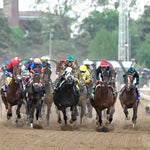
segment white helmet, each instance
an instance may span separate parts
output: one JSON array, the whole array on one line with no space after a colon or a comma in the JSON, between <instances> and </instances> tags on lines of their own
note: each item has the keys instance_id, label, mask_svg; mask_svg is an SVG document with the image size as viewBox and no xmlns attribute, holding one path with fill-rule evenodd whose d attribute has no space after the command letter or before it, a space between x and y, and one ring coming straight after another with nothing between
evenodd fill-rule
<instances>
[{"instance_id":1,"label":"white helmet","mask_svg":"<svg viewBox=\"0 0 150 150\"><path fill-rule=\"evenodd\" d=\"M93 64L93 61L91 61L87 59L83 61L84 66L85 65L89 65Z\"/></svg>"}]
</instances>

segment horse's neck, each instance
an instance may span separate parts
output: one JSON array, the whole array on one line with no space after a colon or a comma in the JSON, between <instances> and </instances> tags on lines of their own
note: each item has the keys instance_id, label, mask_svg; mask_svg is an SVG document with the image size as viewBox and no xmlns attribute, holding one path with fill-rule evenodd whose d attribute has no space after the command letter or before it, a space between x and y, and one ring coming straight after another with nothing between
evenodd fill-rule
<instances>
[{"instance_id":1,"label":"horse's neck","mask_svg":"<svg viewBox=\"0 0 150 150\"><path fill-rule=\"evenodd\" d=\"M52 90L51 85L49 82L46 82L45 85L45 89L46 93L51 93L51 88Z\"/></svg>"},{"instance_id":2,"label":"horse's neck","mask_svg":"<svg viewBox=\"0 0 150 150\"><path fill-rule=\"evenodd\" d=\"M12 79L10 83L8 84L8 88L11 88L12 91L16 91L19 87L19 84L14 81L16 80Z\"/></svg>"}]
</instances>

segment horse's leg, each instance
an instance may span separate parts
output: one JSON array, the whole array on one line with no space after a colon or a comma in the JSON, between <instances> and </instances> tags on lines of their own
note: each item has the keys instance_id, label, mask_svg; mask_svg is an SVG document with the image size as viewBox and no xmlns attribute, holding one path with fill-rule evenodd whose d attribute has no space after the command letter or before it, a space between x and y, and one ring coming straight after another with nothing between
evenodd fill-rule
<instances>
[{"instance_id":1,"label":"horse's leg","mask_svg":"<svg viewBox=\"0 0 150 150\"><path fill-rule=\"evenodd\" d=\"M126 107L124 109L124 113L126 117L127 120L129 120L128 111Z\"/></svg>"},{"instance_id":2,"label":"horse's leg","mask_svg":"<svg viewBox=\"0 0 150 150\"><path fill-rule=\"evenodd\" d=\"M88 111L87 116L90 118L92 118L92 106L91 106L89 98L87 100L87 105Z\"/></svg>"},{"instance_id":3,"label":"horse's leg","mask_svg":"<svg viewBox=\"0 0 150 150\"><path fill-rule=\"evenodd\" d=\"M18 105L16 112L17 118L20 119L21 117L20 113L20 109L22 105L22 102L24 101L21 100L17 102L17 107Z\"/></svg>"},{"instance_id":4,"label":"horse's leg","mask_svg":"<svg viewBox=\"0 0 150 150\"><path fill-rule=\"evenodd\" d=\"M27 122L28 124L30 119L31 113L31 109L32 101L31 100L27 100L26 115L27 113Z\"/></svg>"},{"instance_id":5,"label":"horse's leg","mask_svg":"<svg viewBox=\"0 0 150 150\"><path fill-rule=\"evenodd\" d=\"M10 119L12 116L12 112L10 103L7 103L8 109L7 115L7 119Z\"/></svg>"},{"instance_id":6,"label":"horse's leg","mask_svg":"<svg viewBox=\"0 0 150 150\"><path fill-rule=\"evenodd\" d=\"M58 120L57 121L59 124L62 123L61 114L57 107L55 105L57 116L58 116Z\"/></svg>"},{"instance_id":7,"label":"horse's leg","mask_svg":"<svg viewBox=\"0 0 150 150\"><path fill-rule=\"evenodd\" d=\"M39 104L36 108L36 121L38 121L40 117L40 112L41 106Z\"/></svg>"},{"instance_id":8,"label":"horse's leg","mask_svg":"<svg viewBox=\"0 0 150 150\"><path fill-rule=\"evenodd\" d=\"M35 112L36 105L32 103L31 105L30 116L30 125L31 129L33 126L34 114L34 110Z\"/></svg>"},{"instance_id":9,"label":"horse's leg","mask_svg":"<svg viewBox=\"0 0 150 150\"><path fill-rule=\"evenodd\" d=\"M113 106L111 106L107 111L107 119L109 122L110 124L112 122L113 118L113 114L114 110L113 112Z\"/></svg>"},{"instance_id":10,"label":"horse's leg","mask_svg":"<svg viewBox=\"0 0 150 150\"><path fill-rule=\"evenodd\" d=\"M136 123L137 115L137 106L134 106L133 108L133 112L132 123L135 124Z\"/></svg>"},{"instance_id":11,"label":"horse's leg","mask_svg":"<svg viewBox=\"0 0 150 150\"><path fill-rule=\"evenodd\" d=\"M101 119L102 115L102 112L100 110L98 113L99 119L99 123L101 127L102 124L102 117Z\"/></svg>"},{"instance_id":12,"label":"horse's leg","mask_svg":"<svg viewBox=\"0 0 150 150\"><path fill-rule=\"evenodd\" d=\"M76 115L76 111L77 107L76 109L77 106L74 106L72 110L72 116L71 114L72 118L72 121L76 121L77 119Z\"/></svg>"},{"instance_id":13,"label":"horse's leg","mask_svg":"<svg viewBox=\"0 0 150 150\"><path fill-rule=\"evenodd\" d=\"M66 126L67 124L67 120L66 109L62 109L64 119L65 123Z\"/></svg>"},{"instance_id":14,"label":"horse's leg","mask_svg":"<svg viewBox=\"0 0 150 150\"><path fill-rule=\"evenodd\" d=\"M47 113L46 117L47 121L47 125L49 125L50 113L51 106L47 104Z\"/></svg>"},{"instance_id":15,"label":"horse's leg","mask_svg":"<svg viewBox=\"0 0 150 150\"><path fill-rule=\"evenodd\" d=\"M81 105L81 109L80 118L80 124L82 124L82 121L83 117L86 117L86 104L84 99Z\"/></svg>"}]
</instances>

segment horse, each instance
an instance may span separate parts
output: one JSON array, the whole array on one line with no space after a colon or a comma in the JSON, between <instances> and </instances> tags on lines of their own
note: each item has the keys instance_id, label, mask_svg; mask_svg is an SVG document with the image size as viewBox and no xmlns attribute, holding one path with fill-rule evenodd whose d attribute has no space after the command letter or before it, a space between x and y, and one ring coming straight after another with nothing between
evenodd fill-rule
<instances>
[{"instance_id":1,"label":"horse","mask_svg":"<svg viewBox=\"0 0 150 150\"><path fill-rule=\"evenodd\" d=\"M43 93L43 91L41 87L41 81L40 83L41 75L38 73L34 73L33 76L33 82L32 80L30 84L28 84L28 86L26 88L26 93L27 109L27 119L30 123L30 126L33 127L34 113L36 108L36 118L37 122L39 120L41 116L40 117L41 113L41 100Z\"/></svg>"},{"instance_id":2,"label":"horse","mask_svg":"<svg viewBox=\"0 0 150 150\"><path fill-rule=\"evenodd\" d=\"M53 84L50 77L51 75L51 71L49 67L45 67L44 70L43 80L45 84L45 97L43 105L44 108L45 105L44 104L48 105L47 106L47 112L46 117L47 121L47 125L49 125L49 121L50 117L51 108L53 101L53 97L52 92L53 88Z\"/></svg>"},{"instance_id":3,"label":"horse","mask_svg":"<svg viewBox=\"0 0 150 150\"><path fill-rule=\"evenodd\" d=\"M133 108L133 115L132 119L133 127L133 129L136 123L137 115L137 110L139 101L137 101L137 97L136 88L134 84L133 83L133 74L129 73L126 73L125 78L125 87L122 89L120 94L119 97L121 104L122 107L125 115L126 119L129 120L128 111L127 109L129 108Z\"/></svg>"},{"instance_id":4,"label":"horse","mask_svg":"<svg viewBox=\"0 0 150 150\"><path fill-rule=\"evenodd\" d=\"M94 97L94 100L90 99L91 100L91 104L95 109L97 113L99 121L99 124L101 127L102 123L102 110L108 109L107 110L107 119L108 123L111 123L113 119L114 107L114 105L116 101L116 96L113 95L111 90L109 86L109 75L108 71L103 71L102 74L102 80L104 80L97 85Z\"/></svg>"},{"instance_id":5,"label":"horse","mask_svg":"<svg viewBox=\"0 0 150 150\"><path fill-rule=\"evenodd\" d=\"M54 100L54 104L57 106L58 110L62 111L64 119L65 125L67 125L67 121L66 108L70 107L71 115L71 121L70 121L71 123L77 119L76 117L77 113L76 114L77 109L76 111L77 107L76 109L78 102L79 104L79 96L78 92L76 88L74 77L74 75L72 71L72 68L71 67L67 67L64 74L64 80L61 86L53 95Z\"/></svg>"},{"instance_id":6,"label":"horse","mask_svg":"<svg viewBox=\"0 0 150 150\"><path fill-rule=\"evenodd\" d=\"M17 105L16 116L17 114L17 119L20 119L21 118L20 109L22 105L23 99L22 93L23 91L22 78L21 73L21 69L19 65L17 65L13 67L13 71L12 78L6 90L6 96L3 90L2 88L1 91L1 97L6 109L8 109L7 114L7 119L10 119L12 116L12 106ZM16 119L16 123L18 122Z\"/></svg>"}]
</instances>

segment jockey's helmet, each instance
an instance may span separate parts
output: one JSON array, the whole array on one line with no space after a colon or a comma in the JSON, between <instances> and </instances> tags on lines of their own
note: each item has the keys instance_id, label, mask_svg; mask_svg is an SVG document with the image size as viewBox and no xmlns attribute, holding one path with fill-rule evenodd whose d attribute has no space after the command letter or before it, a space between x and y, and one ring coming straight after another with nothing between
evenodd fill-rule
<instances>
[{"instance_id":1,"label":"jockey's helmet","mask_svg":"<svg viewBox=\"0 0 150 150\"><path fill-rule=\"evenodd\" d=\"M35 58L34 60L34 64L41 64L41 60L39 58Z\"/></svg>"},{"instance_id":2,"label":"jockey's helmet","mask_svg":"<svg viewBox=\"0 0 150 150\"><path fill-rule=\"evenodd\" d=\"M80 67L80 71L83 72L84 72L88 69L87 68L85 65L81 65Z\"/></svg>"},{"instance_id":3,"label":"jockey's helmet","mask_svg":"<svg viewBox=\"0 0 150 150\"><path fill-rule=\"evenodd\" d=\"M106 61L102 61L100 64L100 65L103 69L103 67L108 67L108 65Z\"/></svg>"},{"instance_id":4,"label":"jockey's helmet","mask_svg":"<svg viewBox=\"0 0 150 150\"><path fill-rule=\"evenodd\" d=\"M66 57L62 57L61 56L60 61L66 61Z\"/></svg>"},{"instance_id":5,"label":"jockey's helmet","mask_svg":"<svg viewBox=\"0 0 150 150\"><path fill-rule=\"evenodd\" d=\"M84 66L85 65L89 65L93 64L93 62L87 59L83 61Z\"/></svg>"},{"instance_id":6,"label":"jockey's helmet","mask_svg":"<svg viewBox=\"0 0 150 150\"><path fill-rule=\"evenodd\" d=\"M19 61L17 62L21 61L20 57L15 57L15 60Z\"/></svg>"},{"instance_id":7,"label":"jockey's helmet","mask_svg":"<svg viewBox=\"0 0 150 150\"><path fill-rule=\"evenodd\" d=\"M29 63L28 61L25 61L24 64L25 65Z\"/></svg>"},{"instance_id":8,"label":"jockey's helmet","mask_svg":"<svg viewBox=\"0 0 150 150\"><path fill-rule=\"evenodd\" d=\"M135 68L134 67L130 67L128 71L129 72L133 73L134 71L135 73Z\"/></svg>"},{"instance_id":9,"label":"jockey's helmet","mask_svg":"<svg viewBox=\"0 0 150 150\"><path fill-rule=\"evenodd\" d=\"M68 61L69 61L73 62L74 60L75 59L71 56L69 56L65 59Z\"/></svg>"},{"instance_id":10,"label":"jockey's helmet","mask_svg":"<svg viewBox=\"0 0 150 150\"><path fill-rule=\"evenodd\" d=\"M15 66L19 63L18 62L16 59L12 59L11 61L11 65L14 66Z\"/></svg>"},{"instance_id":11,"label":"jockey's helmet","mask_svg":"<svg viewBox=\"0 0 150 150\"><path fill-rule=\"evenodd\" d=\"M43 62L47 62L48 60L46 56L42 56L44 57L41 57L41 61Z\"/></svg>"}]
</instances>

